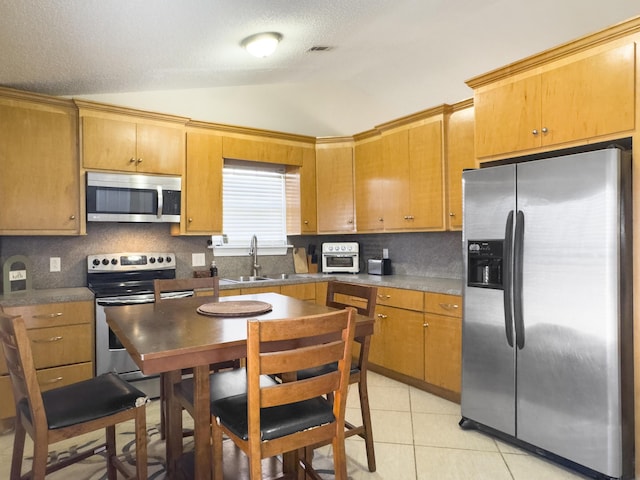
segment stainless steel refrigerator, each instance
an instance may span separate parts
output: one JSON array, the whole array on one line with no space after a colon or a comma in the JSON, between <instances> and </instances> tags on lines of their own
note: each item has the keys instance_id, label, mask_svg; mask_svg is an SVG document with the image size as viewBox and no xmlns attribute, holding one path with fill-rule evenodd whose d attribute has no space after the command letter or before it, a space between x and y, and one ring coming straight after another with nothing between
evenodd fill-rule
<instances>
[{"instance_id":1,"label":"stainless steel refrigerator","mask_svg":"<svg viewBox=\"0 0 640 480\"><path fill-rule=\"evenodd\" d=\"M463 252L465 273L462 345L462 368L461 427L488 431L597 478L632 478L633 458L633 354L632 350L631 167L629 155L617 148L608 149L467 171L463 172Z\"/></svg>"}]
</instances>

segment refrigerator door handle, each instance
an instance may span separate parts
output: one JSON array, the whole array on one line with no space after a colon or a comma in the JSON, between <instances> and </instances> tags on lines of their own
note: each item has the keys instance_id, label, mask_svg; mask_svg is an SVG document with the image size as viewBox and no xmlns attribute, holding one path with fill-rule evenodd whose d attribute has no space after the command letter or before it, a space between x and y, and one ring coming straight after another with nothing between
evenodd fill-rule
<instances>
[{"instance_id":1,"label":"refrigerator door handle","mask_svg":"<svg viewBox=\"0 0 640 480\"><path fill-rule=\"evenodd\" d=\"M524 348L525 340L524 323L523 319L522 304L523 268L523 249L525 221L524 213L519 210L516 215L515 237L514 242L513 285L513 293L514 319L516 335L516 344L519 349Z\"/></svg>"},{"instance_id":2,"label":"refrigerator door handle","mask_svg":"<svg viewBox=\"0 0 640 480\"><path fill-rule=\"evenodd\" d=\"M512 209L508 215L505 228L504 250L503 257L503 299L504 305L505 333L509 346L513 348L513 327L512 304L512 276L513 254L513 222L514 212Z\"/></svg>"}]
</instances>

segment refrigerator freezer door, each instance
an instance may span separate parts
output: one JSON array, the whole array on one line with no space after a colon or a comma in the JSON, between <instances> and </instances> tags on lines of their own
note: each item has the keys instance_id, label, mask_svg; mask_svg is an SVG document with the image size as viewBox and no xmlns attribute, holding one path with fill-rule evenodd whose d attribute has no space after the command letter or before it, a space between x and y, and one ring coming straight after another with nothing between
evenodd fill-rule
<instances>
[{"instance_id":1,"label":"refrigerator freezer door","mask_svg":"<svg viewBox=\"0 0 640 480\"><path fill-rule=\"evenodd\" d=\"M461 410L462 416L515 436L515 350L509 343L505 326L504 291L500 289L474 287L465 284L463 290L464 304L462 341L463 345ZM515 167L511 165L482 170L463 172L464 218L463 243L464 269L469 267L467 249L469 240L505 240L505 230L509 213L515 209Z\"/></svg>"},{"instance_id":2,"label":"refrigerator freezer door","mask_svg":"<svg viewBox=\"0 0 640 480\"><path fill-rule=\"evenodd\" d=\"M525 334L522 348L517 350L517 438L613 477L621 476L621 452L619 316L620 197L619 186L619 150L611 149L521 164L517 168L518 209L524 216L522 279L522 312Z\"/></svg>"}]
</instances>

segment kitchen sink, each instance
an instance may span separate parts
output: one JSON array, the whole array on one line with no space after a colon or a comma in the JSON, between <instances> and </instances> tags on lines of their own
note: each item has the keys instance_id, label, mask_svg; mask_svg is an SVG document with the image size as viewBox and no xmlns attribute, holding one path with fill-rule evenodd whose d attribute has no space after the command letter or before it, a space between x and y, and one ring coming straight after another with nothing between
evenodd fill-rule
<instances>
[{"instance_id":1,"label":"kitchen sink","mask_svg":"<svg viewBox=\"0 0 640 480\"><path fill-rule=\"evenodd\" d=\"M272 281L286 279L290 276L287 274L278 274L280 275L266 276L241 276L233 278L222 278L222 280L232 283L246 283L253 282Z\"/></svg>"}]
</instances>

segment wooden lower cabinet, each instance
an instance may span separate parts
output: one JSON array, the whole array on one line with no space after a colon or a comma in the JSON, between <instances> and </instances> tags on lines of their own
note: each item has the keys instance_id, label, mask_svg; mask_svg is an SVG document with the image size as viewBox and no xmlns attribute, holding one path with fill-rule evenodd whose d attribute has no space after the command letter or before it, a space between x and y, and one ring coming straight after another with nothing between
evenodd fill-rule
<instances>
[{"instance_id":1,"label":"wooden lower cabinet","mask_svg":"<svg viewBox=\"0 0 640 480\"><path fill-rule=\"evenodd\" d=\"M316 289L314 283L305 283L301 284L283 285L280 288L280 294L303 300L315 302L316 294Z\"/></svg>"},{"instance_id":2,"label":"wooden lower cabinet","mask_svg":"<svg viewBox=\"0 0 640 480\"><path fill-rule=\"evenodd\" d=\"M372 370L413 385L454 401L459 401L461 373L461 298L458 296L382 287L378 291L378 304L376 310L376 320L369 358Z\"/></svg>"},{"instance_id":3,"label":"wooden lower cabinet","mask_svg":"<svg viewBox=\"0 0 640 480\"><path fill-rule=\"evenodd\" d=\"M72 302L4 307L5 313L12 315L21 315L27 327L41 391L45 391L94 377L94 344L95 332L94 305L92 301L81 302ZM0 356L0 422L5 423L15 415L14 403L7 366L4 360L4 356Z\"/></svg>"}]
</instances>

